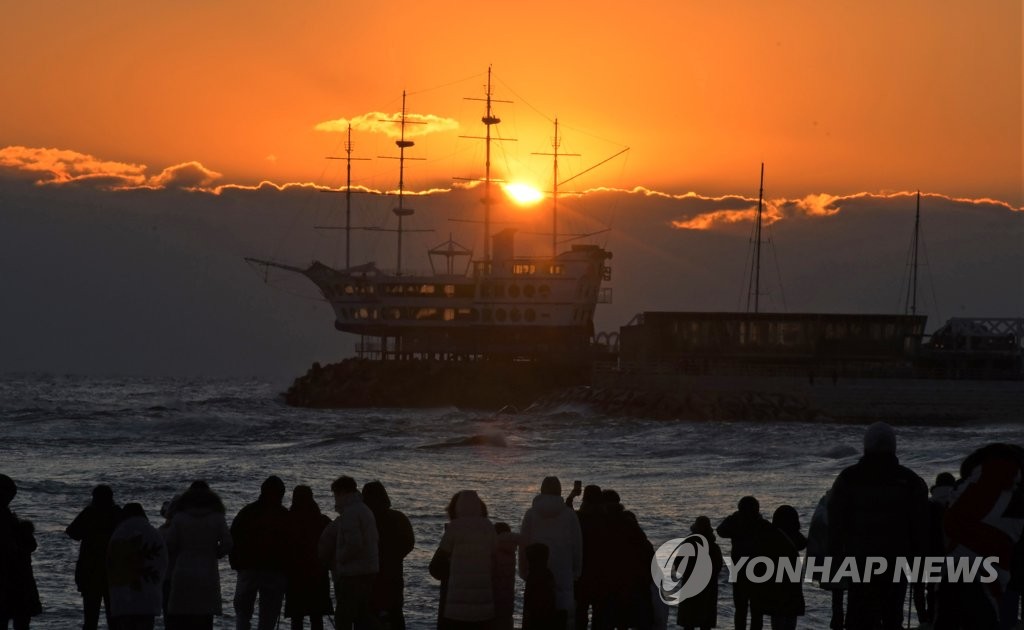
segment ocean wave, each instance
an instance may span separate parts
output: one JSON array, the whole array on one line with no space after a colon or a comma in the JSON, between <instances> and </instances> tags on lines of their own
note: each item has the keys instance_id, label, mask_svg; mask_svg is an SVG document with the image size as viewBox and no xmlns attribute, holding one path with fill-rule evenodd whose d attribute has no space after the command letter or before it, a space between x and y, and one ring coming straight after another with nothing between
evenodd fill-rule
<instances>
[{"instance_id":1,"label":"ocean wave","mask_svg":"<svg viewBox=\"0 0 1024 630\"><path fill-rule=\"evenodd\" d=\"M459 438L455 438L442 442L423 445L417 448L426 449L439 449L468 446L483 446L503 448L508 446L505 436L499 433L484 433Z\"/></svg>"}]
</instances>

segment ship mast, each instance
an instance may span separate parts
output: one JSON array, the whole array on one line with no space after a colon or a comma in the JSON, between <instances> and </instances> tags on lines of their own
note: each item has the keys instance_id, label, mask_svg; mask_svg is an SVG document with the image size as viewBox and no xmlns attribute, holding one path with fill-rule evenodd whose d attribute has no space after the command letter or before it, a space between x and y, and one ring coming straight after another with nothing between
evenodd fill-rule
<instances>
[{"instance_id":1,"label":"ship mast","mask_svg":"<svg viewBox=\"0 0 1024 630\"><path fill-rule=\"evenodd\" d=\"M918 275L918 258L920 226L920 192L917 190L914 230L912 241L912 255L910 275L910 283L908 283L908 291L905 303L905 311L912 315L916 315L916 306Z\"/></svg>"},{"instance_id":2,"label":"ship mast","mask_svg":"<svg viewBox=\"0 0 1024 630\"><path fill-rule=\"evenodd\" d=\"M386 120L386 122L400 123L400 138L394 142L399 149L399 172L398 195L398 207L393 209L393 213L398 217L397 238L397 256L396 275L402 275L402 245L404 229L403 224L404 217L414 215L414 209L404 207L404 165L406 160L423 159L419 158L405 157L405 149L415 146L414 142L405 138L406 124L427 124L421 121L411 121L407 120L406 97L406 91L402 93L402 108L399 118ZM385 158L396 159L392 156L379 156Z\"/></svg>"},{"instance_id":3,"label":"ship mast","mask_svg":"<svg viewBox=\"0 0 1024 630\"><path fill-rule=\"evenodd\" d=\"M751 312L751 296L753 296L753 313L759 313L760 279L761 238L762 227L764 181L764 164L762 161L761 168L758 207L757 206L754 240L754 254L752 258L750 282L748 287L747 306L746 308L747 312Z\"/></svg>"},{"instance_id":4,"label":"ship mast","mask_svg":"<svg viewBox=\"0 0 1024 630\"><path fill-rule=\"evenodd\" d=\"M330 156L326 159L344 159L346 162L346 185L345 189L346 201L346 219L344 228L345 232L345 269L351 268L350 258L351 248L351 208L352 178L352 167L351 162L354 160L369 160L369 158L358 158L352 157L353 146L352 139L352 127L350 122L347 129L347 139L345 145L346 158L343 158Z\"/></svg>"},{"instance_id":5,"label":"ship mast","mask_svg":"<svg viewBox=\"0 0 1024 630\"><path fill-rule=\"evenodd\" d=\"M511 103L511 101L494 99L492 89L492 69L489 65L484 98L466 97L466 100L485 101L485 114L481 119L485 127L485 136L460 136L469 139L479 139L485 141L485 160L484 197L482 201L484 206L483 227L484 260L485 268L489 268L491 243L491 210L493 205L491 167L491 145L494 140L515 140L510 138L493 138L491 127L501 123L501 119L494 114L492 108L493 103Z\"/></svg>"},{"instance_id":6,"label":"ship mast","mask_svg":"<svg viewBox=\"0 0 1024 630\"><path fill-rule=\"evenodd\" d=\"M579 156L579 154L560 153L559 150L561 141L558 130L559 126L558 119L554 119L554 137L552 143L553 153L534 153L534 155L552 156L553 160L552 213L552 259L556 258L558 253L558 188L559 184L558 177L558 158L561 156Z\"/></svg>"}]
</instances>

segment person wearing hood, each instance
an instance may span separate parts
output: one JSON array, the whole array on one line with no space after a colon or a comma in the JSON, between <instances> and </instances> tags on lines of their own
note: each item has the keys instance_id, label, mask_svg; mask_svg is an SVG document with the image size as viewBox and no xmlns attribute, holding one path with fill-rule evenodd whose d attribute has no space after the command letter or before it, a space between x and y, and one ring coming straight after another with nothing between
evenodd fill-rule
<instances>
[{"instance_id":1,"label":"person wearing hood","mask_svg":"<svg viewBox=\"0 0 1024 630\"><path fill-rule=\"evenodd\" d=\"M257 596L259 600L259 630L272 630L277 623L287 583L286 558L290 546L288 524L288 512L282 503L286 490L285 485L279 477L272 475L263 482L258 499L242 508L233 520L230 528L233 544L229 557L231 567L237 571L237 581L233 604L236 617L236 630L250 630Z\"/></svg>"},{"instance_id":2,"label":"person wearing hood","mask_svg":"<svg viewBox=\"0 0 1024 630\"><path fill-rule=\"evenodd\" d=\"M107 572L110 589L111 616L115 619L118 630L150 630L154 628L155 617L163 612L163 584L168 564L168 557L163 537L150 523L140 503L127 503L122 510L122 520L112 534L107 553Z\"/></svg>"},{"instance_id":3,"label":"person wearing hood","mask_svg":"<svg viewBox=\"0 0 1024 630\"><path fill-rule=\"evenodd\" d=\"M364 502L354 478L342 475L331 484L338 516L323 532L318 543L318 557L325 566L331 567L335 585L336 601L335 623L338 630L350 630L355 625L372 627L372 617L370 609L373 585L379 570L379 537L374 515Z\"/></svg>"},{"instance_id":4,"label":"person wearing hood","mask_svg":"<svg viewBox=\"0 0 1024 630\"><path fill-rule=\"evenodd\" d=\"M690 530L692 534L699 534L706 539L711 560L712 572L710 581L703 591L695 596L679 603L677 613L677 625L686 630L709 630L717 626L718 588L719 575L724 564L724 558L720 547L716 542L716 537L709 518L705 516L699 516L694 522ZM683 558L677 558L676 562L680 563Z\"/></svg>"},{"instance_id":5,"label":"person wearing hood","mask_svg":"<svg viewBox=\"0 0 1024 630\"><path fill-rule=\"evenodd\" d=\"M439 628L465 630L483 629L495 616L493 577L497 539L494 526L487 516L486 507L474 490L463 490L455 495L449 506L449 521L430 565L431 575L445 583L444 598L440 603Z\"/></svg>"},{"instance_id":6,"label":"person wearing hood","mask_svg":"<svg viewBox=\"0 0 1024 630\"><path fill-rule=\"evenodd\" d=\"M786 573L781 573L782 579L769 580L755 587L755 596L761 599L760 608L770 615L772 630L796 630L797 617L805 615L805 603L802 587L802 574L792 580ZM799 566L800 552L807 547L807 539L800 530L799 514L791 505L783 505L775 510L772 520L772 529L767 531L761 545L761 555L773 559L786 559L790 566Z\"/></svg>"},{"instance_id":7,"label":"person wearing hood","mask_svg":"<svg viewBox=\"0 0 1024 630\"><path fill-rule=\"evenodd\" d=\"M566 617L575 616L574 583L581 576L583 561L582 536L579 520L574 511L567 506L561 496L561 484L557 477L549 476L542 481L540 494L535 496L531 506L524 515L520 531L522 548L535 543L547 544L549 552L549 568L554 576L557 589L556 605L558 610L565 611ZM524 554L520 554L520 577L526 580L529 574L529 566Z\"/></svg>"},{"instance_id":8,"label":"person wearing hood","mask_svg":"<svg viewBox=\"0 0 1024 630\"><path fill-rule=\"evenodd\" d=\"M372 481L365 484L362 490L363 500L373 513L378 533L379 572L374 582L371 605L374 616L383 622L392 630L404 630L406 626L403 609L404 603L404 559L415 547L415 536L410 522L404 513L391 508L391 501L386 489L380 481Z\"/></svg>"},{"instance_id":9,"label":"person wearing hood","mask_svg":"<svg viewBox=\"0 0 1024 630\"><path fill-rule=\"evenodd\" d=\"M928 489L921 477L899 463L896 453L896 436L892 428L884 422L877 422L866 429L864 440L864 455L857 463L843 470L834 481L828 507L828 542L834 562L841 562L846 558L855 558L860 576L865 574L866 557L886 558L887 571L850 585L846 621L848 630L872 629L880 624L886 630L901 628L907 583L905 576L899 579L894 576L896 558L923 556L927 552L928 530Z\"/></svg>"},{"instance_id":10,"label":"person wearing hood","mask_svg":"<svg viewBox=\"0 0 1024 630\"><path fill-rule=\"evenodd\" d=\"M323 630L323 616L332 614L333 609L330 598L330 574L317 557L318 542L323 532L332 520L322 513L313 496L312 488L305 485L296 485L293 490L291 506L289 512L289 539L292 545L287 568L287 590L285 606L285 616L291 619L292 630L302 630L304 617L309 616L311 630Z\"/></svg>"},{"instance_id":11,"label":"person wearing hood","mask_svg":"<svg viewBox=\"0 0 1024 630\"><path fill-rule=\"evenodd\" d=\"M223 614L218 560L228 554L232 547L232 538L226 521L224 505L218 495L212 491L206 481L192 482L190 488L177 500L165 538L168 554L173 558L165 627L174 630L210 630L213 626L213 616Z\"/></svg>"},{"instance_id":12,"label":"person wearing hood","mask_svg":"<svg viewBox=\"0 0 1024 630\"><path fill-rule=\"evenodd\" d=\"M17 493L17 486L9 476L0 474L0 629L5 630L12 621L14 630L28 630L32 616L39 615L42 611L40 600L33 572L31 557L37 546L31 521L20 519L10 510L9 506Z\"/></svg>"},{"instance_id":13,"label":"person wearing hood","mask_svg":"<svg viewBox=\"0 0 1024 630\"><path fill-rule=\"evenodd\" d=\"M106 553L110 538L120 518L121 510L114 501L113 490L107 485L101 484L93 488L91 502L74 520L66 529L67 535L73 540L80 542L79 554L75 572L75 582L83 600L84 630L97 630L100 608L102 603L109 627L111 623L109 595L106 568Z\"/></svg>"},{"instance_id":14,"label":"person wearing hood","mask_svg":"<svg viewBox=\"0 0 1024 630\"><path fill-rule=\"evenodd\" d=\"M742 558L752 558L759 555L759 547L764 537L773 527L761 514L759 501L754 496L745 496L738 501L737 510L723 521L716 530L720 537L730 539L731 543L730 555L734 563L738 564ZM748 578L745 571L741 571L732 586L735 609L734 622L737 630L745 630L747 626L747 614L749 609L751 630L760 630L763 626L763 613L760 608L760 601L753 596L754 586Z\"/></svg>"}]
</instances>

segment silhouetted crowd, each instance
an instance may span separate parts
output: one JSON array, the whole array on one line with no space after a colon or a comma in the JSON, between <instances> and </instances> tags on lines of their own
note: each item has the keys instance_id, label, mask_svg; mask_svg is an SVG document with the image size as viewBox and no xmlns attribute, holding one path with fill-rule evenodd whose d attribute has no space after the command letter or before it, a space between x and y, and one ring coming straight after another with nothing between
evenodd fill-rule
<instances>
[{"instance_id":1,"label":"silhouetted crowd","mask_svg":"<svg viewBox=\"0 0 1024 630\"><path fill-rule=\"evenodd\" d=\"M218 561L226 555L237 577L233 605L238 630L277 628L283 612L293 629L322 630L326 615L337 628L404 630L404 560L416 544L410 520L393 506L384 485L374 480L359 489L354 479L342 475L330 486L337 518L322 514L308 485L293 487L290 507L283 506L287 487L278 476L263 481L258 498L237 512L229 526L222 501L205 481L197 481L161 508L162 523L155 528L138 502L118 507L110 486L95 486L91 501L65 530L80 545L74 578L83 602L83 629L96 629L103 609L108 627L119 630L153 629L158 616L169 630L212 629L214 617L223 613ZM832 595L830 629L901 629L913 603L921 629L1007 630L1017 627L1024 581L1021 531L1024 526L1024 448L994 443L968 455L956 476L943 472L932 488L896 458L896 437L891 427L879 422L866 430L863 458L840 473L817 507L805 537L795 508L781 504L767 520L757 499L747 495L715 529L707 516L698 517L689 530L706 540L712 577L706 588L678 604L677 625L688 630L716 628L724 558L716 537L730 539L732 567L754 558L816 559L870 568L871 558L888 559L886 570L869 581L822 576L816 583ZM521 605L523 630L648 629L664 624L658 586L651 576L656 553L633 512L626 509L615 491L577 482L564 498L559 478L546 477L515 533L507 523L492 523L484 500L473 489L457 492L445 507L448 519L428 570L441 583L436 626L441 630L506 630L514 627L517 574L525 583ZM42 610L30 556L37 548L32 524L10 511L18 489L11 478L0 474L0 629L24 630ZM760 581L738 569L731 585L736 630L759 630L768 616L772 630L793 630L806 611L801 574ZM895 572L895 559L931 556L968 559L995 558L996 579L913 581ZM671 577L683 579L684 558L676 558Z\"/></svg>"}]
</instances>

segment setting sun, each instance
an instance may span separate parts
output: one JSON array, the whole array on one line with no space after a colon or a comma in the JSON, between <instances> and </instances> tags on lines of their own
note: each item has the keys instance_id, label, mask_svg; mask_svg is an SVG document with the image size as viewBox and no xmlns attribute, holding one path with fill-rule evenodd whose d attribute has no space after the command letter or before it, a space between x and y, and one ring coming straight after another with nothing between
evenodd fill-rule
<instances>
[{"instance_id":1,"label":"setting sun","mask_svg":"<svg viewBox=\"0 0 1024 630\"><path fill-rule=\"evenodd\" d=\"M518 182L503 184L502 187L507 196L515 203L522 206L529 206L538 203L544 196L542 192L529 184Z\"/></svg>"}]
</instances>

